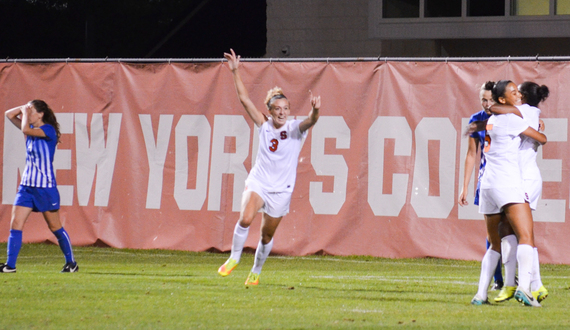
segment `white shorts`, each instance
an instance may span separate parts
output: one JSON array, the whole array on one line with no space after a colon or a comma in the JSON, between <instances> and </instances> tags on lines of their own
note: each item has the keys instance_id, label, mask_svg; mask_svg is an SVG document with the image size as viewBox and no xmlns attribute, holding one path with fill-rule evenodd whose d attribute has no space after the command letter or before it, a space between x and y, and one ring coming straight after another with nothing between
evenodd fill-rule
<instances>
[{"instance_id":1,"label":"white shorts","mask_svg":"<svg viewBox=\"0 0 570 330\"><path fill-rule=\"evenodd\" d=\"M497 214L502 212L503 205L504 206L511 203L524 203L529 201L528 196L520 187L507 187L503 188L481 189L479 203L479 213L484 214Z\"/></svg>"},{"instance_id":2,"label":"white shorts","mask_svg":"<svg viewBox=\"0 0 570 330\"><path fill-rule=\"evenodd\" d=\"M245 198L245 196L248 191L252 191L258 194L263 200L264 204L261 210L268 215L274 218L279 218L285 216L289 211L292 193L290 192L268 192L263 189L258 183L252 180L246 180L243 198Z\"/></svg>"},{"instance_id":3,"label":"white shorts","mask_svg":"<svg viewBox=\"0 0 570 330\"><path fill-rule=\"evenodd\" d=\"M530 207L532 211L536 210L537 205L541 195L542 189L542 180L524 180L523 183L524 188L526 193L528 194Z\"/></svg>"}]
</instances>

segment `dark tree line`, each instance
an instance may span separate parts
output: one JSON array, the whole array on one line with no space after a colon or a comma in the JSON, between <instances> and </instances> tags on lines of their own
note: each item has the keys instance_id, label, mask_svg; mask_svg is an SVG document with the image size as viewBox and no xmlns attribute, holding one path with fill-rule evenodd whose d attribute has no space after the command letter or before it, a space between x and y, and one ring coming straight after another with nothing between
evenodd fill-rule
<instances>
[{"instance_id":1,"label":"dark tree line","mask_svg":"<svg viewBox=\"0 0 570 330\"><path fill-rule=\"evenodd\" d=\"M264 0L62 0L0 0L0 58L144 58L218 58L231 47L246 57L260 57L265 54L266 40L266 4Z\"/></svg>"}]
</instances>

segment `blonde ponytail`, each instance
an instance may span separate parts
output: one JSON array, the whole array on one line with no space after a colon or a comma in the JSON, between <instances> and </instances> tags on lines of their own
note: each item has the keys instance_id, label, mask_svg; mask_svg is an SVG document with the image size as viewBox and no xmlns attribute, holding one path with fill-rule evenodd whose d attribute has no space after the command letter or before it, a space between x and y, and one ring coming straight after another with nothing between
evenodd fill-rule
<instances>
[{"instance_id":1,"label":"blonde ponytail","mask_svg":"<svg viewBox=\"0 0 570 330\"><path fill-rule=\"evenodd\" d=\"M268 109L270 109L271 105L275 99L287 99L284 94L282 89L281 88L276 86L268 91L267 95L265 99L265 103Z\"/></svg>"}]
</instances>

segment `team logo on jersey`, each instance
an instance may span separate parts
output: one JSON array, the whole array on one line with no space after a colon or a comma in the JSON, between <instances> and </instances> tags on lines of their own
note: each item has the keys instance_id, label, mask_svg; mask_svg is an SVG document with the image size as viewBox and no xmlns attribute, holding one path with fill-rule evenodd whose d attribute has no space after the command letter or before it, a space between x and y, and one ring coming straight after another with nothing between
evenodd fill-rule
<instances>
[{"instance_id":1,"label":"team logo on jersey","mask_svg":"<svg viewBox=\"0 0 570 330\"><path fill-rule=\"evenodd\" d=\"M287 139L287 131L281 131L280 134L281 140L283 140Z\"/></svg>"}]
</instances>

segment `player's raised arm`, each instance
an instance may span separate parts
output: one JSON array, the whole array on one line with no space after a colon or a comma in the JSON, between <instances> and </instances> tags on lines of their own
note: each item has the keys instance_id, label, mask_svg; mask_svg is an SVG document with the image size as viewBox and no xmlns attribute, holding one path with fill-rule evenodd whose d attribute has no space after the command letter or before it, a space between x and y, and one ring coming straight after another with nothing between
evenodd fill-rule
<instances>
[{"instance_id":1,"label":"player's raised arm","mask_svg":"<svg viewBox=\"0 0 570 330\"><path fill-rule=\"evenodd\" d=\"M319 96L313 96L311 91L310 94L310 101L311 107L312 107L308 117L304 121L300 123L299 128L301 132L303 132L309 129L313 126L315 125L318 120L319 116L319 110L321 106L321 97Z\"/></svg>"},{"instance_id":2,"label":"player's raised arm","mask_svg":"<svg viewBox=\"0 0 570 330\"><path fill-rule=\"evenodd\" d=\"M234 50L230 48L230 53L224 53L224 57L228 60L228 65L232 73L238 97L242 105L248 114L252 119L257 126L261 126L266 120L266 117L256 108L254 104L251 100L249 96L248 92L242 80L239 72L240 56L235 54Z\"/></svg>"},{"instance_id":3,"label":"player's raised arm","mask_svg":"<svg viewBox=\"0 0 570 330\"><path fill-rule=\"evenodd\" d=\"M513 105L499 104L495 103L497 104L493 104L490 108L490 111L494 114L506 114L511 113L515 114L520 117L523 118L523 117L520 111L517 107Z\"/></svg>"},{"instance_id":4,"label":"player's raised arm","mask_svg":"<svg viewBox=\"0 0 570 330\"><path fill-rule=\"evenodd\" d=\"M24 107L24 105L20 106L18 106L14 108L10 109L5 112L5 116L19 129L21 129L22 121L20 117L22 114L22 110Z\"/></svg>"}]
</instances>

